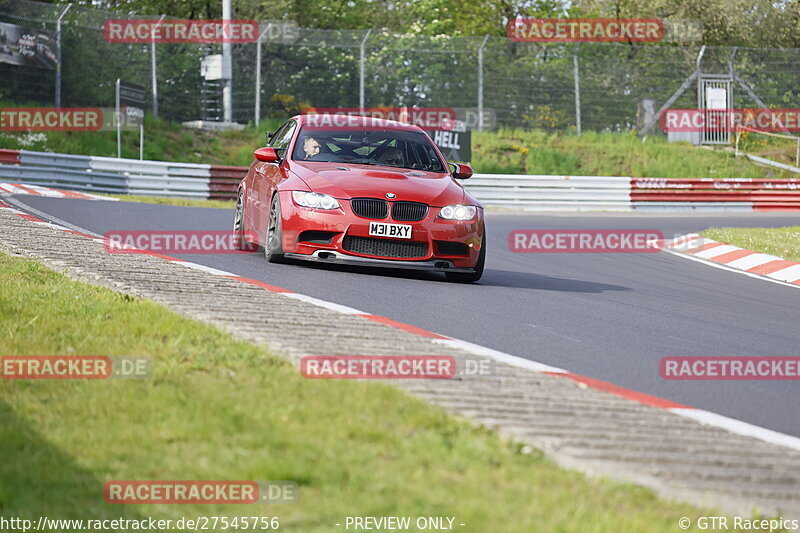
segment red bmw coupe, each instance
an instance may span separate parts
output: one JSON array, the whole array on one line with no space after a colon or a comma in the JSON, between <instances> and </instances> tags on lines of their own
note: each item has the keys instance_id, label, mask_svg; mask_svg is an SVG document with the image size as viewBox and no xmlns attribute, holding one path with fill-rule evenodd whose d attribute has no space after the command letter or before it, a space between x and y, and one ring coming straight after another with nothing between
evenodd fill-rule
<instances>
[{"instance_id":1,"label":"red bmw coupe","mask_svg":"<svg viewBox=\"0 0 800 533\"><path fill-rule=\"evenodd\" d=\"M255 151L255 160L239 186L233 230L243 239L253 239L262 246L270 263L288 259L368 266L442 271L451 282L474 282L481 278L484 269L486 240L482 205L456 181L469 178L473 171L468 165L448 163L427 134L417 126L381 119L341 115L302 115L291 118L273 135L267 135L268 146Z\"/></svg>"}]
</instances>

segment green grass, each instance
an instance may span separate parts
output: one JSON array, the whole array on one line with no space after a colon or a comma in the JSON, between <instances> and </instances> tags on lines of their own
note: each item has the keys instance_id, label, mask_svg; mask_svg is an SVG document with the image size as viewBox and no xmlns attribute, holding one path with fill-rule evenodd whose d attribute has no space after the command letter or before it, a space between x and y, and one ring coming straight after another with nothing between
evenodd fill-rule
<instances>
[{"instance_id":1,"label":"green grass","mask_svg":"<svg viewBox=\"0 0 800 533\"><path fill-rule=\"evenodd\" d=\"M99 196L106 196L120 199L122 201L142 203L149 203L176 206L201 207L233 209L235 206L235 200L213 200L186 198L176 198L149 196L131 195L96 194Z\"/></svg>"},{"instance_id":2,"label":"green grass","mask_svg":"<svg viewBox=\"0 0 800 533\"><path fill-rule=\"evenodd\" d=\"M774 255L789 260L800 262L800 226L777 228L711 228L701 233L706 237L724 243L755 251Z\"/></svg>"},{"instance_id":3,"label":"green grass","mask_svg":"<svg viewBox=\"0 0 800 533\"><path fill-rule=\"evenodd\" d=\"M331 531L347 515L456 516L469 532L522 531L600 532L617 531L674 532L680 516L698 517L700 512L692 506L666 503L645 489L606 481L586 480L582 475L560 469L544 457L445 414L390 387L374 383L303 379L291 365L254 345L239 341L212 327L183 318L154 303L67 279L35 262L0 254L0 354L138 355L151 358L153 371L147 379L89 381L67 380L3 380L0 384L0 505L4 517L87 518L278 515L283 530L304 532ZM301 488L299 502L272 506L106 505L102 495L103 482L114 479L294 480Z\"/></svg>"},{"instance_id":4,"label":"green grass","mask_svg":"<svg viewBox=\"0 0 800 533\"><path fill-rule=\"evenodd\" d=\"M251 125L240 131L211 132L184 128L178 123L171 123L148 114L145 118L144 139L144 159L225 165L248 166L252 161L253 150L264 145L264 132L268 130L274 132L282 121L267 118L258 128ZM96 132L48 132L26 133L8 132L0 133L0 148L113 157L117 156L116 131L100 131ZM121 134L122 158L139 159L139 131L128 131Z\"/></svg>"},{"instance_id":5,"label":"green grass","mask_svg":"<svg viewBox=\"0 0 800 533\"><path fill-rule=\"evenodd\" d=\"M494 132L473 132L473 165L479 173L507 173L651 177L682 178L764 178L768 172L743 159L738 159L730 152L700 148L684 143L669 143L664 137L649 137L645 140L632 133L623 134L587 132L580 136L573 134L501 129Z\"/></svg>"},{"instance_id":6,"label":"green grass","mask_svg":"<svg viewBox=\"0 0 800 533\"><path fill-rule=\"evenodd\" d=\"M795 167L800 166L798 162L798 137L793 134L788 134L780 132L772 132L774 135L745 131L740 133L739 149L743 152L756 155ZM792 174L792 177L800 177L796 174Z\"/></svg>"}]
</instances>

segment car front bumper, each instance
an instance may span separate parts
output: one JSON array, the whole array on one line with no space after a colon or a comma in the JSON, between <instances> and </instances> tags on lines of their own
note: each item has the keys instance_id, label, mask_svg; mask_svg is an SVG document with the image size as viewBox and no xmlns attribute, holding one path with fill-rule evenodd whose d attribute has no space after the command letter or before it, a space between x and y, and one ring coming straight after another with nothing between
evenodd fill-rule
<instances>
[{"instance_id":1,"label":"car front bumper","mask_svg":"<svg viewBox=\"0 0 800 533\"><path fill-rule=\"evenodd\" d=\"M334 264L404 269L449 272L474 273L474 268L456 267L450 259L440 259L425 261L408 261L393 259L384 259L346 254L339 251L327 250L318 250L311 254L285 253L285 258L289 259Z\"/></svg>"},{"instance_id":2,"label":"car front bumper","mask_svg":"<svg viewBox=\"0 0 800 533\"><path fill-rule=\"evenodd\" d=\"M322 210L299 207L292 200L291 193L281 191L281 204L283 223L283 249L287 258L310 261L368 266L422 270L473 272L478 260L483 239L483 212L480 208L475 219L465 222L444 220L438 217L438 208L431 208L425 219L417 222L396 221L391 218L376 220L359 217L352 212L348 201L340 201L341 207L334 210ZM371 222L412 225L412 239L404 242L426 243L428 253L419 257L409 257L379 256L357 252L344 247L345 236L369 238L369 226ZM437 243L443 241L463 244L467 253L462 255L449 255L440 253ZM308 242L299 238L304 231L316 231L334 234L330 242Z\"/></svg>"}]
</instances>

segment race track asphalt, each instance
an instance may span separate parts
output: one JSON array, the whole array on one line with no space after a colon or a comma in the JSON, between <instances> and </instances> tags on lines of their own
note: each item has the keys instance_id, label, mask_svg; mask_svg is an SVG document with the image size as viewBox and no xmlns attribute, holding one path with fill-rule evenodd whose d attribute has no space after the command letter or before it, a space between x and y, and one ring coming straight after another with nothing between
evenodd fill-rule
<instances>
[{"instance_id":1,"label":"race track asphalt","mask_svg":"<svg viewBox=\"0 0 800 533\"><path fill-rule=\"evenodd\" d=\"M514 229L658 229L669 237L715 226L774 227L800 224L800 216L790 214L738 213L664 215L592 214L526 214L487 212L488 252L485 275L478 284L464 285L445 282L442 274L299 263L284 265L268 264L262 254L177 255L185 259L447 335L639 391L800 437L800 392L797 381L666 381L659 375L659 360L669 356L800 356L800 290L716 268L667 253L647 254L522 254L509 251L507 236ZM232 210L179 207L134 203L18 196L13 199L60 220L101 235L111 230L228 230L232 223Z\"/></svg>"}]
</instances>

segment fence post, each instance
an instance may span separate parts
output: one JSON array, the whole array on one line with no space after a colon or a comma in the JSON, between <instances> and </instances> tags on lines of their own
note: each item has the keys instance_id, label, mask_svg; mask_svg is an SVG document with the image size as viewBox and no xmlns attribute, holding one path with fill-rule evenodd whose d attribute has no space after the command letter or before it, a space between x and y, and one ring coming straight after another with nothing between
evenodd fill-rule
<instances>
[{"instance_id":1,"label":"fence post","mask_svg":"<svg viewBox=\"0 0 800 533\"><path fill-rule=\"evenodd\" d=\"M271 24L269 22L266 27L260 32L256 44L257 48L256 55L256 64L255 72L256 76L255 80L255 94L254 117L254 122L257 128L260 121L260 100L261 78L261 62L262 58L261 54L262 40L264 34Z\"/></svg>"},{"instance_id":2,"label":"fence post","mask_svg":"<svg viewBox=\"0 0 800 533\"><path fill-rule=\"evenodd\" d=\"M62 49L61 28L62 20L63 18L72 6L72 4L67 4L58 17L56 23L56 62L55 85L55 108L61 108L61 79L62 71L61 67Z\"/></svg>"},{"instance_id":3,"label":"fence post","mask_svg":"<svg viewBox=\"0 0 800 533\"><path fill-rule=\"evenodd\" d=\"M478 131L483 131L483 86L484 82L483 77L483 55L484 49L489 37L490 36L486 34L478 51L478 127Z\"/></svg>"},{"instance_id":4,"label":"fence post","mask_svg":"<svg viewBox=\"0 0 800 533\"><path fill-rule=\"evenodd\" d=\"M224 122L229 123L233 121L232 114L232 69L232 45L227 38L222 42L223 68L223 118ZM229 28L232 12L232 4L231 0L222 0L222 11L223 27Z\"/></svg>"},{"instance_id":5,"label":"fence post","mask_svg":"<svg viewBox=\"0 0 800 533\"><path fill-rule=\"evenodd\" d=\"M121 81L118 77L115 83L115 122L117 138L117 159L121 158L121 127L120 104L120 85Z\"/></svg>"},{"instance_id":6,"label":"fence post","mask_svg":"<svg viewBox=\"0 0 800 533\"><path fill-rule=\"evenodd\" d=\"M371 28L367 30L360 44L360 65L359 88L359 106L362 111L365 106L365 48L366 42L372 30Z\"/></svg>"},{"instance_id":7,"label":"fence post","mask_svg":"<svg viewBox=\"0 0 800 533\"><path fill-rule=\"evenodd\" d=\"M152 111L154 116L158 117L158 103L157 80L156 50L155 35L155 30L151 40L151 67L152 89ZM166 17L162 15L155 27L158 28Z\"/></svg>"},{"instance_id":8,"label":"fence post","mask_svg":"<svg viewBox=\"0 0 800 533\"><path fill-rule=\"evenodd\" d=\"M578 136L582 135L581 114L580 89L579 65L578 52L579 48L576 49L573 55L573 69L574 83L575 105L576 127Z\"/></svg>"}]
</instances>

